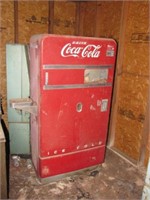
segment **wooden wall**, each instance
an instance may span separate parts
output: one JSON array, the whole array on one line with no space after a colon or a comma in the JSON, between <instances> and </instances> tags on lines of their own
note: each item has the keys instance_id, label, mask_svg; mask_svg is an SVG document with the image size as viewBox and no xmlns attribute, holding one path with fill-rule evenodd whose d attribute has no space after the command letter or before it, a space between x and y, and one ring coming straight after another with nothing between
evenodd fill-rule
<instances>
[{"instance_id":1,"label":"wooden wall","mask_svg":"<svg viewBox=\"0 0 150 200\"><path fill-rule=\"evenodd\" d=\"M118 73L117 71L118 90L116 96L116 112L114 112L112 118L113 118L112 123L114 134L114 147L124 154L131 158L137 162L141 162L141 159L143 159L143 151L145 151L145 147L147 144L147 153L148 151L148 146L147 142L148 136L148 129L144 128L146 123L145 121L148 117L147 110L149 87L149 1L141 2L125 2L124 5L122 27L124 31L120 39L121 43L120 50L120 56L118 62Z\"/></svg>"},{"instance_id":2,"label":"wooden wall","mask_svg":"<svg viewBox=\"0 0 150 200\"><path fill-rule=\"evenodd\" d=\"M5 1L0 1L0 11L1 15L0 20L0 92L2 95L2 99L4 114L4 118L7 123L7 106L6 87L7 85L6 80L6 58L5 53L6 55L5 47L6 43L13 43L14 41L14 4L12 1L8 1L4 2Z\"/></svg>"},{"instance_id":3,"label":"wooden wall","mask_svg":"<svg viewBox=\"0 0 150 200\"><path fill-rule=\"evenodd\" d=\"M17 43L28 44L30 37L34 34L49 33L71 35L76 35L96 37L107 37L114 38L118 43L118 54L115 87L111 120L109 135L109 143L124 154L137 161L139 160L147 135L144 130L145 125L146 108L148 97L148 47L149 43L147 38L148 28L148 2L136 2L112 1L39 1L0 1L1 16L0 21L0 53L1 57L0 62L0 88L3 98L4 119L7 124L7 119L6 74L6 65L5 61L6 57L5 47L6 43ZM144 157L149 154L149 149L146 142L147 147L144 151Z\"/></svg>"},{"instance_id":4,"label":"wooden wall","mask_svg":"<svg viewBox=\"0 0 150 200\"><path fill-rule=\"evenodd\" d=\"M17 7L15 11L17 13L16 22L17 27L16 27L18 34L17 32L18 37L16 42L28 44L30 39L31 35L43 33L47 33L48 31L48 22L49 24L48 15L49 6L48 2L44 1L20 1L17 3L16 1L15 4L17 4Z\"/></svg>"},{"instance_id":5,"label":"wooden wall","mask_svg":"<svg viewBox=\"0 0 150 200\"><path fill-rule=\"evenodd\" d=\"M81 2L79 5L80 9L79 16L80 17L79 20L80 20L79 27L79 31L78 35L86 36L91 37L95 35L96 24L97 16L96 17L97 13L97 2L93 2L87 1L89 2L84 1L86 2Z\"/></svg>"},{"instance_id":6,"label":"wooden wall","mask_svg":"<svg viewBox=\"0 0 150 200\"><path fill-rule=\"evenodd\" d=\"M97 16L96 27L96 31L95 35L99 37L106 37L115 39L118 43L119 42L120 30L121 21L122 7L122 1L98 1L97 4Z\"/></svg>"},{"instance_id":7,"label":"wooden wall","mask_svg":"<svg viewBox=\"0 0 150 200\"><path fill-rule=\"evenodd\" d=\"M57 1L59 2L54 2L54 11L53 28L53 32L51 33L57 34L70 35L74 35L75 33L76 14L76 3L74 2L61 2Z\"/></svg>"}]
</instances>

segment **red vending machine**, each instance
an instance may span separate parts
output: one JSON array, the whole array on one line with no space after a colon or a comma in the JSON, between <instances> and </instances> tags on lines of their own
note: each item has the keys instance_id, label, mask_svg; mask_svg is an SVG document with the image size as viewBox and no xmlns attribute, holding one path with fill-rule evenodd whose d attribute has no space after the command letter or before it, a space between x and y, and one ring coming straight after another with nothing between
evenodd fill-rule
<instances>
[{"instance_id":1,"label":"red vending machine","mask_svg":"<svg viewBox=\"0 0 150 200\"><path fill-rule=\"evenodd\" d=\"M48 35L34 35L30 41L30 91L32 100L37 106L37 115L31 115L31 136L32 158L34 165L38 175L41 179L45 178L60 177L68 173L94 166L103 162L104 159L110 109L112 89L116 54L116 42L111 39L107 39L83 37Z\"/></svg>"}]
</instances>

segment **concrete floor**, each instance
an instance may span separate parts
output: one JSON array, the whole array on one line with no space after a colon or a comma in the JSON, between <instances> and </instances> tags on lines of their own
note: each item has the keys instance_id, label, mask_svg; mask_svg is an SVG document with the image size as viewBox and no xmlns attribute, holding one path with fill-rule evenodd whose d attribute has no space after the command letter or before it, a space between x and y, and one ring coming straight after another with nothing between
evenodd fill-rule
<instances>
[{"instance_id":1,"label":"concrete floor","mask_svg":"<svg viewBox=\"0 0 150 200\"><path fill-rule=\"evenodd\" d=\"M96 200L105 199L109 199L113 200L118 199L125 199L130 200L136 199L141 199L143 187L144 183L145 175L136 168L129 163L124 160L110 150L107 150L106 154L105 163L96 167L96 168L92 170L88 170L75 176L65 178L59 181L44 184L40 184L36 177L35 173L34 168L28 169L26 165L28 160L22 158L18 167L13 166L13 161L11 158L10 165L10 186L9 199L34 199L65 200L76 200L83 199L81 200L89 199Z\"/></svg>"}]
</instances>

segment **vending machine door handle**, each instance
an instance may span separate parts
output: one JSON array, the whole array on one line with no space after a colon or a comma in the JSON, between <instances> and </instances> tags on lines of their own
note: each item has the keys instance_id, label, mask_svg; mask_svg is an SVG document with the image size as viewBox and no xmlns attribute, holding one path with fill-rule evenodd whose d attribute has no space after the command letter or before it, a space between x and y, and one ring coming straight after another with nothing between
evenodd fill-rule
<instances>
[{"instance_id":1,"label":"vending machine door handle","mask_svg":"<svg viewBox=\"0 0 150 200\"><path fill-rule=\"evenodd\" d=\"M26 112L30 113L34 115L37 115L37 104L34 102L33 101L31 98L18 98L14 99L10 99L10 107L14 108L15 109L22 110Z\"/></svg>"}]
</instances>

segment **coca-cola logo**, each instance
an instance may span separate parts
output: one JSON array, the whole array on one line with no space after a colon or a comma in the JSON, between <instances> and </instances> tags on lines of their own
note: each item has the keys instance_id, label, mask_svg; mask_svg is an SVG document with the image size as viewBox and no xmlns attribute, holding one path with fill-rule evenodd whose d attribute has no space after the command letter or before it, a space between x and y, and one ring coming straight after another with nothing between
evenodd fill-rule
<instances>
[{"instance_id":1,"label":"coca-cola logo","mask_svg":"<svg viewBox=\"0 0 150 200\"><path fill-rule=\"evenodd\" d=\"M100 55L100 50L102 46L103 45L99 45L89 44L83 46L75 45L71 43L68 43L64 45L61 51L61 56L64 57L75 57L90 58L98 58Z\"/></svg>"}]
</instances>

